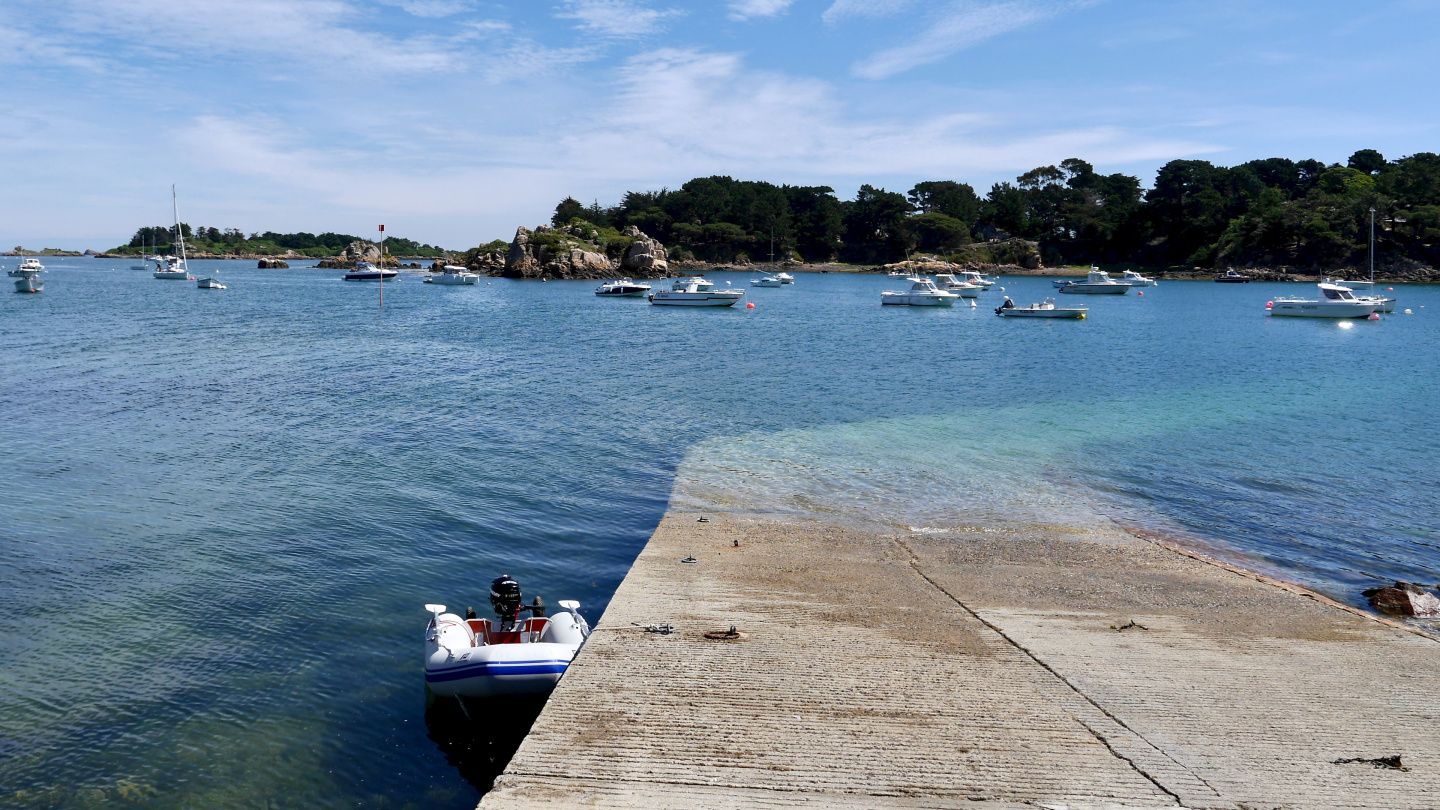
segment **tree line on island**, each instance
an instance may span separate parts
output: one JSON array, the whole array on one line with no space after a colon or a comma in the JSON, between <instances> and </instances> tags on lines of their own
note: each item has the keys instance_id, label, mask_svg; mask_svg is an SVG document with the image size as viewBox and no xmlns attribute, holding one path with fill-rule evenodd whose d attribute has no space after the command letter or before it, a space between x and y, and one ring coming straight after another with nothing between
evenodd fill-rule
<instances>
[{"instance_id":1,"label":"tree line on island","mask_svg":"<svg viewBox=\"0 0 1440 810\"><path fill-rule=\"evenodd\" d=\"M570 196L557 205L551 223L558 227L582 221L598 229L602 242L633 226L670 246L672 258L723 262L768 259L772 237L777 258L864 263L892 262L918 250L957 261L980 260L1006 264L1004 256L988 256L1012 237L1037 242L1045 264L1129 263L1159 267L1207 268L1231 266L1322 268L1363 265L1367 253L1370 211L1375 208L1377 264L1440 267L1440 155L1425 152L1390 161L1373 149L1355 151L1345 165L1274 157L1224 168L1203 160L1173 160L1159 169L1152 188L1144 190L1137 176L1097 173L1091 164L1074 158L1028 171L1011 182L995 183L982 198L969 183L947 180L919 182L905 194L862 184L854 200L840 200L830 186L786 186L719 176L692 179L676 190L628 191L617 206L584 205ZM473 251L495 251L506 245L498 240Z\"/></svg>"},{"instance_id":2,"label":"tree line on island","mask_svg":"<svg viewBox=\"0 0 1440 810\"><path fill-rule=\"evenodd\" d=\"M357 236L328 232L316 235L304 232L282 234L269 231L247 235L239 229L221 229L213 227L191 227L187 222L179 225L189 251L206 254L286 255L292 253L311 258L329 258L340 254L351 243L364 240ZM148 249L161 253L173 253L176 231L174 226L139 227L126 246L117 248L111 252L126 253ZM392 255L438 258L448 253L442 248L403 238L386 237L386 251Z\"/></svg>"}]
</instances>

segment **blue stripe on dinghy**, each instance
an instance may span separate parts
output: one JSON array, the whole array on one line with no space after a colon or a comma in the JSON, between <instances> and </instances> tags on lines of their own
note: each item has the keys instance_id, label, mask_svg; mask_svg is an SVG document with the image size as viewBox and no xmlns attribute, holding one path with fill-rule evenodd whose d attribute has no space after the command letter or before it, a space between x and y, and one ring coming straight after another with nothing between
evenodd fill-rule
<instances>
[{"instance_id":1,"label":"blue stripe on dinghy","mask_svg":"<svg viewBox=\"0 0 1440 810\"><path fill-rule=\"evenodd\" d=\"M426 680L430 682L439 682L492 675L523 675L546 674L564 674L569 662L557 659L544 661L483 662L432 672L426 671Z\"/></svg>"}]
</instances>

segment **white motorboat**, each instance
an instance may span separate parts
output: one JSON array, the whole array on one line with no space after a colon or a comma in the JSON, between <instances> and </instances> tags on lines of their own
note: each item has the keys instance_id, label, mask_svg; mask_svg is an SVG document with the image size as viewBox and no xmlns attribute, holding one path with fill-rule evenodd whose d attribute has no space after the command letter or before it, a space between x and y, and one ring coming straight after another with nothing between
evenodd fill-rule
<instances>
[{"instance_id":1,"label":"white motorboat","mask_svg":"<svg viewBox=\"0 0 1440 810\"><path fill-rule=\"evenodd\" d=\"M729 307L740 301L744 294L742 289L715 289L713 283L700 278L681 277L674 279L670 290L655 291L648 294L648 299L654 305L681 306Z\"/></svg>"},{"instance_id":2,"label":"white motorboat","mask_svg":"<svg viewBox=\"0 0 1440 810\"><path fill-rule=\"evenodd\" d=\"M154 279L167 280L194 280L188 271L188 264L183 234L183 230L180 225L178 215L178 199L174 185L172 185L172 208L174 216L176 241L174 249L178 248L179 254L165 257L163 265L157 263L157 268L153 275Z\"/></svg>"},{"instance_id":3,"label":"white motorboat","mask_svg":"<svg viewBox=\"0 0 1440 810\"><path fill-rule=\"evenodd\" d=\"M1124 295L1130 288L1131 284L1117 281L1110 278L1107 272L1092 268L1084 281L1072 281L1058 288L1061 293L1072 294L1107 294Z\"/></svg>"},{"instance_id":4,"label":"white motorboat","mask_svg":"<svg viewBox=\"0 0 1440 810\"><path fill-rule=\"evenodd\" d=\"M1376 303L1376 312L1387 313L1393 313L1397 299L1374 293L1375 282L1368 281L1332 280L1326 277L1325 282L1334 284L1350 289L1358 300Z\"/></svg>"},{"instance_id":5,"label":"white motorboat","mask_svg":"<svg viewBox=\"0 0 1440 810\"><path fill-rule=\"evenodd\" d=\"M606 281L595 290L596 296L615 297L642 297L652 289L651 285L641 282L636 282L627 277L618 280Z\"/></svg>"},{"instance_id":6,"label":"white motorboat","mask_svg":"<svg viewBox=\"0 0 1440 810\"><path fill-rule=\"evenodd\" d=\"M888 274L889 277L896 278L910 278L910 273L906 271L890 271Z\"/></svg>"},{"instance_id":7,"label":"white motorboat","mask_svg":"<svg viewBox=\"0 0 1440 810\"><path fill-rule=\"evenodd\" d=\"M1052 281L1052 286L1058 289L1073 283L1078 283L1081 279L1066 278L1062 279L1057 279Z\"/></svg>"},{"instance_id":8,"label":"white motorboat","mask_svg":"<svg viewBox=\"0 0 1440 810\"><path fill-rule=\"evenodd\" d=\"M795 282L793 275L783 272L778 272L773 275L780 280L782 284L794 284Z\"/></svg>"},{"instance_id":9,"label":"white motorboat","mask_svg":"<svg viewBox=\"0 0 1440 810\"><path fill-rule=\"evenodd\" d=\"M38 259L34 257L28 257L23 260L17 268L8 272L8 276L18 278L29 277L29 273L37 273L45 269Z\"/></svg>"},{"instance_id":10,"label":"white motorboat","mask_svg":"<svg viewBox=\"0 0 1440 810\"><path fill-rule=\"evenodd\" d=\"M1254 280L1237 272L1233 269L1228 269L1225 273L1217 275L1214 280L1218 283L1249 283Z\"/></svg>"},{"instance_id":11,"label":"white motorboat","mask_svg":"<svg viewBox=\"0 0 1440 810\"><path fill-rule=\"evenodd\" d=\"M783 284L782 280L775 276L768 275L758 279L750 279L750 285L756 287L768 287L779 288Z\"/></svg>"},{"instance_id":12,"label":"white motorboat","mask_svg":"<svg viewBox=\"0 0 1440 810\"><path fill-rule=\"evenodd\" d=\"M938 288L930 277L909 277L912 284L908 291L882 291L882 305L893 306L937 306L950 307L960 298L959 294Z\"/></svg>"},{"instance_id":13,"label":"white motorboat","mask_svg":"<svg viewBox=\"0 0 1440 810\"><path fill-rule=\"evenodd\" d=\"M448 285L476 285L479 277L476 273L469 272L468 268L450 265L445 265L441 273L433 274L424 279L425 283Z\"/></svg>"},{"instance_id":14,"label":"white motorboat","mask_svg":"<svg viewBox=\"0 0 1440 810\"><path fill-rule=\"evenodd\" d=\"M44 290L44 280L39 277L43 269L37 269L38 261L33 265L26 266L29 263L24 263L18 268L9 272L9 276L16 277L15 286L17 292L26 293L38 293Z\"/></svg>"},{"instance_id":15,"label":"white motorboat","mask_svg":"<svg viewBox=\"0 0 1440 810\"><path fill-rule=\"evenodd\" d=\"M398 280L398 270L379 267L368 261L359 261L354 269L346 273L343 279L347 281L385 281Z\"/></svg>"},{"instance_id":16,"label":"white motorboat","mask_svg":"<svg viewBox=\"0 0 1440 810\"><path fill-rule=\"evenodd\" d=\"M504 575L491 584L491 602L498 619L476 619L473 610L467 611L467 619L446 611L445 605L428 604L424 607L433 615L425 633L424 671L427 688L436 695L447 697L484 697L549 694L591 633L587 621L578 613L579 603L571 600L559 601L560 612L546 617L543 603L538 598L532 606L523 606L518 583ZM531 613L530 618L519 618L522 611Z\"/></svg>"},{"instance_id":17,"label":"white motorboat","mask_svg":"<svg viewBox=\"0 0 1440 810\"><path fill-rule=\"evenodd\" d=\"M1133 270L1126 270L1118 281L1131 284L1132 287L1154 287L1159 285L1155 279L1147 277Z\"/></svg>"},{"instance_id":18,"label":"white motorboat","mask_svg":"<svg viewBox=\"0 0 1440 810\"><path fill-rule=\"evenodd\" d=\"M218 277L218 271L214 271L211 276L203 278L197 279L197 287L201 289L213 289L224 290L228 288L221 283Z\"/></svg>"},{"instance_id":19,"label":"white motorboat","mask_svg":"<svg viewBox=\"0 0 1440 810\"><path fill-rule=\"evenodd\" d=\"M1002 305L995 310L996 314L1007 317L1052 318L1086 319L1089 309L1085 307L1061 308L1056 306L1053 298L1048 298L1042 303L1033 303L1028 307L1023 308L1015 306L1013 301L1007 297Z\"/></svg>"},{"instance_id":20,"label":"white motorboat","mask_svg":"<svg viewBox=\"0 0 1440 810\"><path fill-rule=\"evenodd\" d=\"M1327 318L1364 318L1376 311L1377 304L1372 301L1360 301L1348 288L1332 283L1322 282L1317 285L1323 296L1319 299L1277 298L1267 304L1267 309L1272 316L1318 317Z\"/></svg>"},{"instance_id":21,"label":"white motorboat","mask_svg":"<svg viewBox=\"0 0 1440 810\"><path fill-rule=\"evenodd\" d=\"M960 280L977 286L987 291L996 283L996 279L985 276L977 271L962 271L959 275Z\"/></svg>"},{"instance_id":22,"label":"white motorboat","mask_svg":"<svg viewBox=\"0 0 1440 810\"><path fill-rule=\"evenodd\" d=\"M984 287L970 282L957 279L952 273L937 273L934 278L937 287L957 294L964 298L978 298L979 294L984 291Z\"/></svg>"}]
</instances>

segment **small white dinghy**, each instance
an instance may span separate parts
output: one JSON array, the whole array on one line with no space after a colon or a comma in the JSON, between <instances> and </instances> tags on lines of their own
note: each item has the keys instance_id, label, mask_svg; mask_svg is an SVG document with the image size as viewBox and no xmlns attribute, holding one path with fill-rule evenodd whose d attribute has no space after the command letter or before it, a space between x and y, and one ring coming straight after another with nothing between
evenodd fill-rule
<instances>
[{"instance_id":1,"label":"small white dinghy","mask_svg":"<svg viewBox=\"0 0 1440 810\"><path fill-rule=\"evenodd\" d=\"M475 619L473 611L467 611L467 619L446 611L445 605L427 604L425 609L433 614L425 634L424 680L431 693L447 697L483 697L549 694L591 632L588 624L578 611L579 603L570 599L558 602L561 611L547 618L543 603L537 598L531 606L523 606L519 584L507 575L495 579L491 586L491 601L499 620ZM520 619L521 612L531 612L530 618Z\"/></svg>"}]
</instances>

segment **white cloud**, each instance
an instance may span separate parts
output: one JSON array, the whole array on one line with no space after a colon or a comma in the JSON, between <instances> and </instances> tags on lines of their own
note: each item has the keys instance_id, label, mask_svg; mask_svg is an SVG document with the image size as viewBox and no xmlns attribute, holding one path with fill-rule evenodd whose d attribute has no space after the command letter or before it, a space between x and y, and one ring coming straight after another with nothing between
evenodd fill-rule
<instances>
[{"instance_id":1,"label":"white cloud","mask_svg":"<svg viewBox=\"0 0 1440 810\"><path fill-rule=\"evenodd\" d=\"M731 0L728 5L731 19L742 21L757 18L765 18L778 16L789 8L796 0Z\"/></svg>"},{"instance_id":2,"label":"white cloud","mask_svg":"<svg viewBox=\"0 0 1440 810\"><path fill-rule=\"evenodd\" d=\"M996 3L978 3L967 0L960 0L951 4L927 21L923 31L904 44L881 51L857 63L853 68L854 75L869 79L883 79L906 71L918 66L935 62L994 37L1037 23L1088 3L1084 2L1036 2L1030 0Z\"/></svg>"},{"instance_id":3,"label":"white cloud","mask_svg":"<svg viewBox=\"0 0 1440 810\"><path fill-rule=\"evenodd\" d=\"M825 23L833 25L850 18L878 18L897 14L915 5L916 0L836 0L821 16Z\"/></svg>"},{"instance_id":4,"label":"white cloud","mask_svg":"<svg viewBox=\"0 0 1440 810\"><path fill-rule=\"evenodd\" d=\"M397 6L414 16L425 18L442 18L451 16L475 9L475 3L471 0L379 0L384 4Z\"/></svg>"},{"instance_id":5,"label":"white cloud","mask_svg":"<svg viewBox=\"0 0 1440 810\"><path fill-rule=\"evenodd\" d=\"M558 18L578 20L576 28L603 36L620 39L637 38L647 36L662 30L666 21L680 14L679 10L657 10L634 0L565 0L565 10L556 14Z\"/></svg>"}]
</instances>

